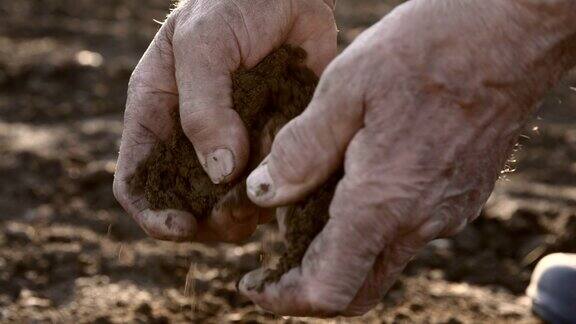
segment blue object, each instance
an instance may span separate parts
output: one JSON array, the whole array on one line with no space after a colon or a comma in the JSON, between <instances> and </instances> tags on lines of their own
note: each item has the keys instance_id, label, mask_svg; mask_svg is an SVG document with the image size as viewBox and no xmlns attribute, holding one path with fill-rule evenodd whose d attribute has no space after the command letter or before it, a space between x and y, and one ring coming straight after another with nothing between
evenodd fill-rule
<instances>
[{"instance_id":1,"label":"blue object","mask_svg":"<svg viewBox=\"0 0 576 324\"><path fill-rule=\"evenodd\" d=\"M576 324L576 254L559 254L551 254L541 260L534 271L527 294L532 300L532 308L534 312L544 320L553 324Z\"/></svg>"}]
</instances>

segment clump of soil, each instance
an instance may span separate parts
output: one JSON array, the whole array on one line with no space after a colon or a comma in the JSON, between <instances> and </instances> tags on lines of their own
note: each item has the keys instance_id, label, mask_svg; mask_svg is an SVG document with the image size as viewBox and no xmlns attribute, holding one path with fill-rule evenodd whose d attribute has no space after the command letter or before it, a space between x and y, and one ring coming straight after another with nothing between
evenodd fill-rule
<instances>
[{"instance_id":1,"label":"clump of soil","mask_svg":"<svg viewBox=\"0 0 576 324\"><path fill-rule=\"evenodd\" d=\"M330 180L303 202L293 206L288 206L284 221L286 230L284 239L287 245L287 248L280 258L275 268L267 270L266 275L264 279L257 288L262 291L266 283L278 282L282 276L284 274L293 268L299 266L309 246L313 240L322 230L328 221L329 215L329 206L332 199L339 176L333 176Z\"/></svg>"},{"instance_id":2,"label":"clump of soil","mask_svg":"<svg viewBox=\"0 0 576 324\"><path fill-rule=\"evenodd\" d=\"M241 117L249 131L251 147L251 160L247 169L251 172L269 152L271 142L277 131L287 122L301 113L310 102L318 80L314 73L303 65L306 54L303 49L287 46L283 46L266 58L254 68L249 70L242 69L233 74L233 96L234 108ZM188 211L200 219L208 216L212 209L224 205L233 209L235 204L251 204L245 193L245 176L233 184L214 185L204 171L191 144L180 127L176 127L168 141L158 143L146 160L142 162L130 181L131 190L136 194L144 194L153 210L175 209ZM328 206L334 191L335 181L332 181L302 204L288 207L288 214L285 218L287 247L276 268L268 271L267 282L276 281L287 271L299 265L310 243L324 226L328 218ZM173 112L174 125L180 125L178 111ZM234 195L225 195L232 191Z\"/></svg>"},{"instance_id":3,"label":"clump of soil","mask_svg":"<svg viewBox=\"0 0 576 324\"><path fill-rule=\"evenodd\" d=\"M174 131L169 140L158 143L153 149L147 159L140 164L129 182L133 194L144 195L149 203L152 210L160 210L171 209L188 211L200 219L207 216L218 199L232 188L228 185L217 186L213 184L204 171L195 153L193 146L184 133L181 127L174 127ZM172 114L174 125L180 125L180 118L176 109Z\"/></svg>"},{"instance_id":4,"label":"clump of soil","mask_svg":"<svg viewBox=\"0 0 576 324\"><path fill-rule=\"evenodd\" d=\"M245 176L269 153L271 139L286 122L300 114L310 101L318 80L315 74L303 65L307 53L302 49L285 45L271 54L255 67L249 70L241 69L233 74L233 96L234 108L238 113L249 131L251 147L251 159L245 175L232 184L215 185L205 173L191 143L185 135L181 127L174 127L174 132L167 141L160 142L155 146L147 159L141 163L130 181L131 190L135 194L144 194L153 210L175 209L187 211L200 219L207 217L216 204L231 203L221 199L232 190L237 193L235 203L250 204L245 192L244 185ZM174 125L181 124L176 110L173 114Z\"/></svg>"}]
</instances>

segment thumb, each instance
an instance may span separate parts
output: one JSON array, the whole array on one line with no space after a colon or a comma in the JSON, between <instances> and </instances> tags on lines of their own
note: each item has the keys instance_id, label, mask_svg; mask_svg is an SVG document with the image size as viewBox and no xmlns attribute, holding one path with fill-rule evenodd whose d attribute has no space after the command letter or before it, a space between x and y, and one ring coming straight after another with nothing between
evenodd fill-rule
<instances>
[{"instance_id":1,"label":"thumb","mask_svg":"<svg viewBox=\"0 0 576 324\"><path fill-rule=\"evenodd\" d=\"M346 78L341 77L345 75L351 76L345 69L331 65L321 79L313 99L305 112L288 123L277 135L272 146L271 152L258 168L251 173L247 180L247 189L249 198L257 204L264 207L271 207L284 205L296 202L312 191L329 178L331 174L341 166L345 150L353 136L362 126L362 90L350 82L350 77Z\"/></svg>"},{"instance_id":2,"label":"thumb","mask_svg":"<svg viewBox=\"0 0 576 324\"><path fill-rule=\"evenodd\" d=\"M185 32L186 37L175 37L174 44L176 71L176 78L178 86L181 122L184 132L192 143L196 151L198 158L207 174L215 184L231 181L241 173L247 163L249 152L249 143L247 131L239 115L233 109L231 71L236 70L239 65L240 59L234 45L224 39L212 45L207 44L201 37L207 33L193 32Z\"/></svg>"}]
</instances>

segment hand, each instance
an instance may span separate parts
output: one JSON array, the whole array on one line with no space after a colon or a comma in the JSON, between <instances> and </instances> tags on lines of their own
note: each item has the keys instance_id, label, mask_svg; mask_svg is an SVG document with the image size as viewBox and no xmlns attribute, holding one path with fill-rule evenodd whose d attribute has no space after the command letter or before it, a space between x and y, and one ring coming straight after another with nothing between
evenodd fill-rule
<instances>
[{"instance_id":1,"label":"hand","mask_svg":"<svg viewBox=\"0 0 576 324\"><path fill-rule=\"evenodd\" d=\"M285 43L301 46L310 54L306 64L319 75L336 54L336 29L333 13L333 2L320 0L190 0L182 2L168 17L135 70L130 81L123 133L114 184L114 194L124 208L150 236L163 240L236 241L249 236L255 228L260 212L254 210L216 211L205 221L199 222L189 213L175 210L151 211L143 196L133 196L128 189L127 180L158 141L167 138L174 127L181 127L194 146L200 161L214 183L224 183L232 180L242 172L248 160L249 148L247 131L232 105L231 74L241 66L251 68L276 48ZM179 106L182 125L172 125L170 113Z\"/></svg>"},{"instance_id":2,"label":"hand","mask_svg":"<svg viewBox=\"0 0 576 324\"><path fill-rule=\"evenodd\" d=\"M564 8L554 7L563 2L500 1L413 0L401 6L364 33L329 66L323 75L313 101L304 113L282 129L276 138L270 155L248 178L247 187L250 198L260 206L277 206L298 201L316 188L343 165L345 174L339 183L330 208L330 221L310 246L300 266L286 273L278 283L268 284L261 293L252 288L260 285L264 271L258 270L245 276L240 283L240 290L261 307L280 315L311 316L361 315L376 306L410 260L431 240L456 233L477 216L489 196L522 127L538 101L576 61L576 19L565 17L566 6L575 6L573 1L564 1Z\"/></svg>"}]
</instances>

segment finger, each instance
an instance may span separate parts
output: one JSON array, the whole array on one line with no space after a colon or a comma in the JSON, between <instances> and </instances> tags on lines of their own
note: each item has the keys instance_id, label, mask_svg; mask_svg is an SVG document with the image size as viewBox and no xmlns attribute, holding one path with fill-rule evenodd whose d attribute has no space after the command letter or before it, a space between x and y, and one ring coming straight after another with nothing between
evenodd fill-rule
<instances>
[{"instance_id":1,"label":"finger","mask_svg":"<svg viewBox=\"0 0 576 324\"><path fill-rule=\"evenodd\" d=\"M387 249L382 252L360 290L344 314L348 316L356 316L361 315L375 307L395 282L408 263L431 241L438 238L450 236L456 234L466 226L469 220L474 218L479 212L478 205L482 205L485 201L480 194L476 194L477 190L466 191L460 192L461 188L465 188L467 184L462 184L457 194L450 195L434 208L425 210L424 223L416 225L414 230L403 231L403 235L389 244ZM423 217L411 217L411 219L420 219Z\"/></svg>"},{"instance_id":2,"label":"finger","mask_svg":"<svg viewBox=\"0 0 576 324\"><path fill-rule=\"evenodd\" d=\"M362 286L355 294L354 298L341 314L348 316L362 315L376 306L384 295L393 284L411 259L430 241L436 238L454 223L453 215L458 214L451 208L452 204L447 204L450 208L437 207L433 210L423 210L414 202L423 199L418 190L421 179L404 175L405 170L413 170L405 165L397 165L394 159L387 159L388 152L376 148L382 140L374 135L375 130L369 125L361 130L348 147L345 171L346 173L342 187L351 189L347 195L335 195L332 207L351 205L362 211L363 216L380 224L367 232L378 230L385 243L371 270L364 280Z\"/></svg>"},{"instance_id":3,"label":"finger","mask_svg":"<svg viewBox=\"0 0 576 324\"><path fill-rule=\"evenodd\" d=\"M141 227L147 235L156 239L160 240L180 242L192 240L193 237L197 230L197 224L195 218L190 214L186 212L177 210L170 210L154 211L149 208L148 203L144 197L128 195L126 193L130 189L122 188L127 183L123 181L121 182L115 182L115 192L119 192L116 197L122 206L135 220Z\"/></svg>"},{"instance_id":4,"label":"finger","mask_svg":"<svg viewBox=\"0 0 576 324\"><path fill-rule=\"evenodd\" d=\"M363 285L373 266L377 257L396 237L397 223L396 210L387 210L383 204L381 197L373 188L369 188L372 184L364 178L357 179L357 169L348 166L345 176L338 185L330 210L330 219L323 231L317 236L308 249L300 267L292 270L281 278L280 282L267 285L261 293L254 289L249 289L259 285L262 278L262 271L249 274L240 283L241 291L256 303L266 309L283 315L304 316L332 316L344 314Z\"/></svg>"},{"instance_id":5,"label":"finger","mask_svg":"<svg viewBox=\"0 0 576 324\"><path fill-rule=\"evenodd\" d=\"M166 23L162 26L132 75L129 86L127 104L124 119L124 126L114 183L114 193L117 199L122 206L148 234L158 239L180 241L186 240L193 236L196 230L196 223L193 216L188 213L179 211L170 211L155 212L150 210L147 202L143 196L132 193L129 188L128 182L140 162L145 159L153 147L160 139L168 137L173 126L170 115L171 110L175 108L178 102L176 91L172 50L170 42L174 28L173 19L168 19Z\"/></svg>"},{"instance_id":6,"label":"finger","mask_svg":"<svg viewBox=\"0 0 576 324\"><path fill-rule=\"evenodd\" d=\"M193 144L199 159L205 170L215 184L225 183L237 177L242 171L247 163L249 152L248 134L240 117L233 108L232 97L232 86L231 73L240 66L240 55L233 37L226 33L215 33L213 22L200 19L186 24L175 37L174 41L176 72L176 77L180 99L180 113L183 130Z\"/></svg>"},{"instance_id":7,"label":"finger","mask_svg":"<svg viewBox=\"0 0 576 324\"><path fill-rule=\"evenodd\" d=\"M360 82L355 83L346 76L348 67L330 66L322 78L312 101L304 113L291 121L280 131L274 141L271 152L259 167L251 173L247 180L247 189L250 199L259 205L268 207L284 205L297 201L319 186L336 170L340 167L344 152L353 135L362 127L363 106L362 101L362 90L358 88Z\"/></svg>"},{"instance_id":8,"label":"finger","mask_svg":"<svg viewBox=\"0 0 576 324\"><path fill-rule=\"evenodd\" d=\"M301 14L294 23L286 43L302 47L308 54L306 61L306 65L316 73L319 77L331 61L333 60L337 53L337 35L338 31L334 17L334 13L331 6L315 1L303 1L298 3L305 8L300 8ZM322 28L319 28L318 20L325 22L321 24Z\"/></svg>"},{"instance_id":9,"label":"finger","mask_svg":"<svg viewBox=\"0 0 576 324\"><path fill-rule=\"evenodd\" d=\"M349 222L333 217L319 236L313 241L306 254L300 267L291 270L276 283L267 284L261 293L256 288L262 284L264 269L249 273L241 280L240 287L241 292L261 307L276 314L291 316L313 316L326 317L335 316L343 313L352 301L356 293L361 287L383 245L382 239L374 234L374 222Z\"/></svg>"}]
</instances>

